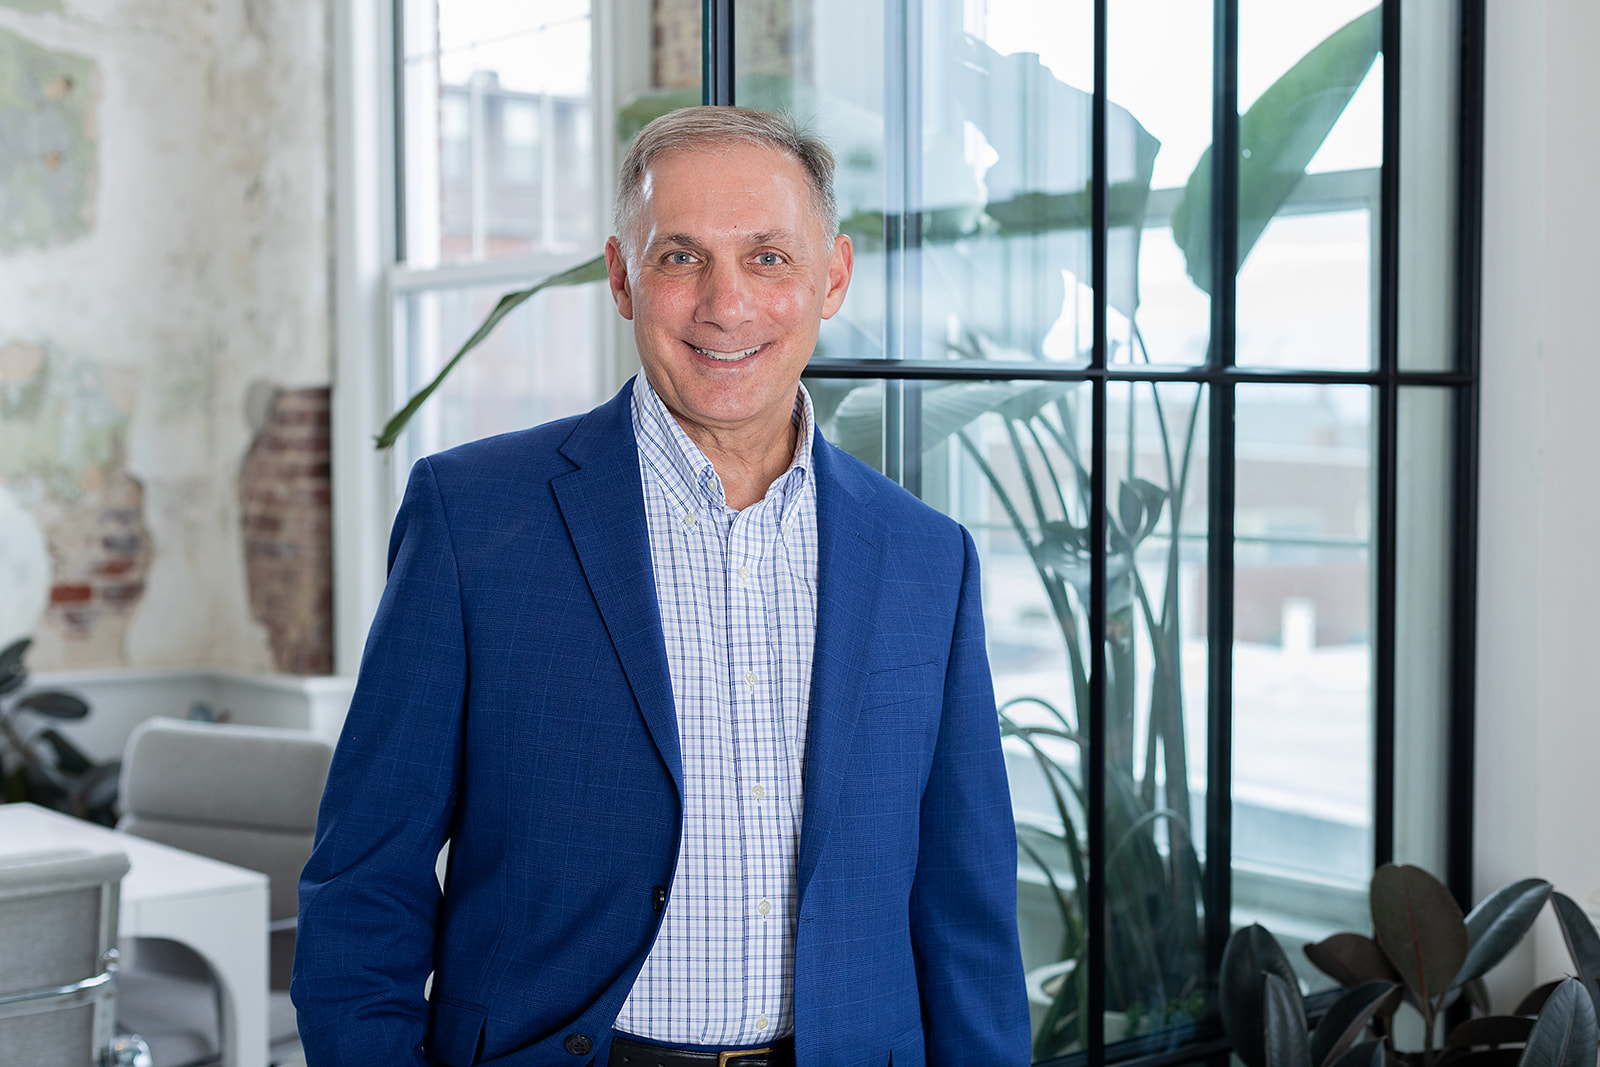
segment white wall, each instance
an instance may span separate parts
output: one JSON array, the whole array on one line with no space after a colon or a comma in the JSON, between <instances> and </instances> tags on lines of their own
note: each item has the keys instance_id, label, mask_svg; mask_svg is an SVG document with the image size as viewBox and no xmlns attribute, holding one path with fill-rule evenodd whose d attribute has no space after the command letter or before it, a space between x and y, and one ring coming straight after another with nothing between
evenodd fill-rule
<instances>
[{"instance_id":1,"label":"white wall","mask_svg":"<svg viewBox=\"0 0 1600 1067\"><path fill-rule=\"evenodd\" d=\"M1592 911L1600 911L1600 853L1596 830L1596 762L1600 757L1600 689L1596 686L1600 603L1600 478L1596 474L1600 418L1600 206L1594 191L1600 184L1600 67L1600 6L1592 0L1488 0L1481 472L1475 897L1527 874L1543 876ZM1501 982L1509 991L1571 970L1554 923L1545 919L1535 949L1510 962Z\"/></svg>"}]
</instances>

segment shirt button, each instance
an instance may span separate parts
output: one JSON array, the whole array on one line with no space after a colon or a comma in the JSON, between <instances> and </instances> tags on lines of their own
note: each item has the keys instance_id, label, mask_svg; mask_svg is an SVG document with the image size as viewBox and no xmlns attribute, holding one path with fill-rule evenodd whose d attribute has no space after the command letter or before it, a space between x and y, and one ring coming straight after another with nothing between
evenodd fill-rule
<instances>
[{"instance_id":1,"label":"shirt button","mask_svg":"<svg viewBox=\"0 0 1600 1067\"><path fill-rule=\"evenodd\" d=\"M685 526L691 528L696 526L698 521L697 516L691 512L687 512L682 516L682 521Z\"/></svg>"},{"instance_id":2,"label":"shirt button","mask_svg":"<svg viewBox=\"0 0 1600 1067\"><path fill-rule=\"evenodd\" d=\"M770 901L766 899L762 899L757 906L757 910L760 915L764 917L770 915L772 908Z\"/></svg>"},{"instance_id":3,"label":"shirt button","mask_svg":"<svg viewBox=\"0 0 1600 1067\"><path fill-rule=\"evenodd\" d=\"M753 689L757 685L758 677L754 671L747 671L743 679L747 686Z\"/></svg>"},{"instance_id":4,"label":"shirt button","mask_svg":"<svg viewBox=\"0 0 1600 1067\"><path fill-rule=\"evenodd\" d=\"M751 787L750 793L752 797L758 800L762 799L766 796L766 791L763 785L757 784Z\"/></svg>"},{"instance_id":5,"label":"shirt button","mask_svg":"<svg viewBox=\"0 0 1600 1067\"><path fill-rule=\"evenodd\" d=\"M707 478L706 483L707 490L713 493L717 492L718 485L716 477L712 476Z\"/></svg>"},{"instance_id":6,"label":"shirt button","mask_svg":"<svg viewBox=\"0 0 1600 1067\"><path fill-rule=\"evenodd\" d=\"M737 573L741 581L748 581L750 573L747 566L739 566Z\"/></svg>"},{"instance_id":7,"label":"shirt button","mask_svg":"<svg viewBox=\"0 0 1600 1067\"><path fill-rule=\"evenodd\" d=\"M761 1014L755 1021L755 1025L758 1030L765 1030L769 1025L769 1020L767 1016Z\"/></svg>"},{"instance_id":8,"label":"shirt button","mask_svg":"<svg viewBox=\"0 0 1600 1067\"><path fill-rule=\"evenodd\" d=\"M791 524L787 522L783 522L781 525L781 530L784 535L787 536L791 533Z\"/></svg>"}]
</instances>

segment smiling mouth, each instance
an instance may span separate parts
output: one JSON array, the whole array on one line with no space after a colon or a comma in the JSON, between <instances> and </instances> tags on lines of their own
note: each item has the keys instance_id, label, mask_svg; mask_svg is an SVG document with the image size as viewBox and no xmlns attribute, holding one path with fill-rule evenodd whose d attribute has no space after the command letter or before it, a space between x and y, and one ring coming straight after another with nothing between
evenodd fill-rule
<instances>
[{"instance_id":1,"label":"smiling mouth","mask_svg":"<svg viewBox=\"0 0 1600 1067\"><path fill-rule=\"evenodd\" d=\"M697 346L692 346L696 352L711 359L723 362L735 362L753 355L764 347L764 343L750 348L732 351L721 351L704 348Z\"/></svg>"}]
</instances>

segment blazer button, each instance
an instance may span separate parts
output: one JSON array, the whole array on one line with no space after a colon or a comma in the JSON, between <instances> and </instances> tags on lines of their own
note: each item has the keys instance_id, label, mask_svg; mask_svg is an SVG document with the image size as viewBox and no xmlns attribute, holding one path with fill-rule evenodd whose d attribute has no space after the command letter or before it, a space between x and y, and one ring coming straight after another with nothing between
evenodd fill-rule
<instances>
[{"instance_id":1,"label":"blazer button","mask_svg":"<svg viewBox=\"0 0 1600 1067\"><path fill-rule=\"evenodd\" d=\"M576 1056L586 1055L592 1051L593 1047L592 1041L588 1036L581 1034L571 1034L564 1040L564 1047L567 1052Z\"/></svg>"}]
</instances>

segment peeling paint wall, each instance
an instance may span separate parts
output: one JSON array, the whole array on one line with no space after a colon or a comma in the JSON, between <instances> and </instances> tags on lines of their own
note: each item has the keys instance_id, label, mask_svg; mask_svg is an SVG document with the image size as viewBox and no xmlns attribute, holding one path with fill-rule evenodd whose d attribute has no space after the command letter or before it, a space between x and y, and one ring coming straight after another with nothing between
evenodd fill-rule
<instances>
[{"instance_id":1,"label":"peeling paint wall","mask_svg":"<svg viewBox=\"0 0 1600 1067\"><path fill-rule=\"evenodd\" d=\"M328 0L0 0L0 641L34 631L31 667L194 666L232 670L305 669L316 660L301 651L290 668L251 603L240 479L256 431L249 414L252 383L287 392L325 388L330 378Z\"/></svg>"}]
</instances>

